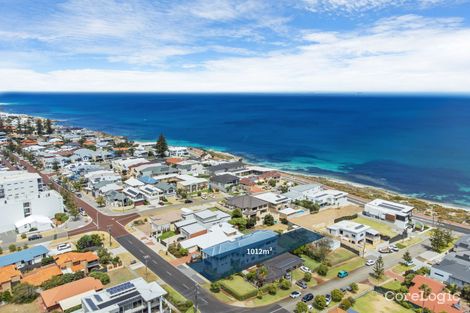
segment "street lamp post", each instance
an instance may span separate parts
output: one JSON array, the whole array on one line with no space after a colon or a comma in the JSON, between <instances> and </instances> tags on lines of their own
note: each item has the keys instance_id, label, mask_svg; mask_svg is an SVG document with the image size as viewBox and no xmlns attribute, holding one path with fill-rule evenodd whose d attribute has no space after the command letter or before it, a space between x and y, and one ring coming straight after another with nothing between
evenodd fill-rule
<instances>
[{"instance_id":1,"label":"street lamp post","mask_svg":"<svg viewBox=\"0 0 470 313\"><path fill-rule=\"evenodd\" d=\"M148 280L148 260L150 257L149 255L145 255L144 257L146 270L145 273L145 279Z\"/></svg>"}]
</instances>

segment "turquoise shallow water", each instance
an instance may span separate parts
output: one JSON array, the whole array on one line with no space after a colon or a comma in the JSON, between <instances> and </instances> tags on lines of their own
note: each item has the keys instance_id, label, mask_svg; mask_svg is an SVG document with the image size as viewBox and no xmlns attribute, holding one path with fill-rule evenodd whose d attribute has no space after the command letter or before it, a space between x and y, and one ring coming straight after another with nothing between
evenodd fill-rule
<instances>
[{"instance_id":1,"label":"turquoise shallow water","mask_svg":"<svg viewBox=\"0 0 470 313\"><path fill-rule=\"evenodd\" d=\"M106 131L115 134L124 135L136 140L154 140L161 131L173 142L211 147L242 155L249 160L284 169L331 176L380 187L433 200L470 206L470 96L456 96L405 95L401 96L373 95L248 94L185 94L79 93L54 94L44 93L0 93L1 110L5 111L39 115L61 120L68 124Z\"/></svg>"}]
</instances>

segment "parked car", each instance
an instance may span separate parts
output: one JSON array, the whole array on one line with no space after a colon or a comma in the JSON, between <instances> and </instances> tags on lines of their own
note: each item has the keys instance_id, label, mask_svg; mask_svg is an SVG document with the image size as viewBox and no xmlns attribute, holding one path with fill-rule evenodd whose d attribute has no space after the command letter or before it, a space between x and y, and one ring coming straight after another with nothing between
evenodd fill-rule
<instances>
[{"instance_id":1,"label":"parked car","mask_svg":"<svg viewBox=\"0 0 470 313\"><path fill-rule=\"evenodd\" d=\"M331 302L332 301L331 294L326 294L325 296L326 302L327 307Z\"/></svg>"},{"instance_id":2,"label":"parked car","mask_svg":"<svg viewBox=\"0 0 470 313\"><path fill-rule=\"evenodd\" d=\"M290 273L286 273L284 276L285 279L290 280L291 280L292 277Z\"/></svg>"},{"instance_id":3,"label":"parked car","mask_svg":"<svg viewBox=\"0 0 470 313\"><path fill-rule=\"evenodd\" d=\"M394 245L390 245L389 248L392 252L398 252L399 250L399 248L398 247Z\"/></svg>"},{"instance_id":4,"label":"parked car","mask_svg":"<svg viewBox=\"0 0 470 313\"><path fill-rule=\"evenodd\" d=\"M409 261L410 262L407 261L403 262L404 265L409 266L413 266L414 264L413 260Z\"/></svg>"},{"instance_id":5,"label":"parked car","mask_svg":"<svg viewBox=\"0 0 470 313\"><path fill-rule=\"evenodd\" d=\"M193 201L189 199L187 199L183 202L186 204L192 203Z\"/></svg>"},{"instance_id":6,"label":"parked car","mask_svg":"<svg viewBox=\"0 0 470 313\"><path fill-rule=\"evenodd\" d=\"M338 272L337 277L340 278L344 278L348 276L348 272L343 270L342 270Z\"/></svg>"},{"instance_id":7,"label":"parked car","mask_svg":"<svg viewBox=\"0 0 470 313\"><path fill-rule=\"evenodd\" d=\"M300 288L305 289L307 288L307 283L303 280L298 280L296 283Z\"/></svg>"},{"instance_id":8,"label":"parked car","mask_svg":"<svg viewBox=\"0 0 470 313\"><path fill-rule=\"evenodd\" d=\"M392 250L388 247L384 247L386 248L382 248L378 250L380 253L392 253Z\"/></svg>"},{"instance_id":9,"label":"parked car","mask_svg":"<svg viewBox=\"0 0 470 313\"><path fill-rule=\"evenodd\" d=\"M131 259L130 265L136 264L137 262L134 258L132 261Z\"/></svg>"},{"instance_id":10,"label":"parked car","mask_svg":"<svg viewBox=\"0 0 470 313\"><path fill-rule=\"evenodd\" d=\"M299 297L301 296L301 292L299 291L293 291L290 295L290 297L294 299Z\"/></svg>"},{"instance_id":11,"label":"parked car","mask_svg":"<svg viewBox=\"0 0 470 313\"><path fill-rule=\"evenodd\" d=\"M373 266L376 262L376 260L370 259L369 258L366 262L366 265L369 266Z\"/></svg>"},{"instance_id":12,"label":"parked car","mask_svg":"<svg viewBox=\"0 0 470 313\"><path fill-rule=\"evenodd\" d=\"M303 273L304 272L312 273L311 269L306 266L301 266L300 269Z\"/></svg>"},{"instance_id":13,"label":"parked car","mask_svg":"<svg viewBox=\"0 0 470 313\"><path fill-rule=\"evenodd\" d=\"M69 243L62 243L64 244L59 244L57 247L57 251L62 251L66 250L71 249L71 244Z\"/></svg>"},{"instance_id":14,"label":"parked car","mask_svg":"<svg viewBox=\"0 0 470 313\"><path fill-rule=\"evenodd\" d=\"M38 234L35 234L31 235L29 238L28 236L28 241L38 240L39 239L43 238L42 235Z\"/></svg>"},{"instance_id":15,"label":"parked car","mask_svg":"<svg viewBox=\"0 0 470 313\"><path fill-rule=\"evenodd\" d=\"M82 197L81 193L77 193L75 194L78 198L82 198Z\"/></svg>"},{"instance_id":16,"label":"parked car","mask_svg":"<svg viewBox=\"0 0 470 313\"><path fill-rule=\"evenodd\" d=\"M314 296L312 293L307 293L309 294L305 294L302 298L302 302L308 302L312 300L313 300Z\"/></svg>"}]
</instances>

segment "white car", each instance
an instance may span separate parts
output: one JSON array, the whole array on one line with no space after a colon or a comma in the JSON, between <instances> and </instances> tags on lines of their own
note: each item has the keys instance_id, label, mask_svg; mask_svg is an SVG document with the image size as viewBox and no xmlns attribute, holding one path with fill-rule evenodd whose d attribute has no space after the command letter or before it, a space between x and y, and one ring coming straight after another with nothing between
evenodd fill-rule
<instances>
[{"instance_id":1,"label":"white car","mask_svg":"<svg viewBox=\"0 0 470 313\"><path fill-rule=\"evenodd\" d=\"M390 245L389 248L392 252L398 252L399 250L399 248L398 247L394 245Z\"/></svg>"},{"instance_id":2,"label":"white car","mask_svg":"<svg viewBox=\"0 0 470 313\"><path fill-rule=\"evenodd\" d=\"M301 296L301 292L297 291L293 291L290 295L290 297L294 299L299 297Z\"/></svg>"},{"instance_id":3,"label":"white car","mask_svg":"<svg viewBox=\"0 0 470 313\"><path fill-rule=\"evenodd\" d=\"M403 262L403 264L409 267L414 265L414 263L412 259L411 261L407 262L408 261Z\"/></svg>"},{"instance_id":4,"label":"white car","mask_svg":"<svg viewBox=\"0 0 470 313\"><path fill-rule=\"evenodd\" d=\"M71 244L69 243L62 243L64 244L59 244L57 247L57 251L62 251L66 250L71 249Z\"/></svg>"},{"instance_id":5,"label":"white car","mask_svg":"<svg viewBox=\"0 0 470 313\"><path fill-rule=\"evenodd\" d=\"M372 266L377 262L375 260L371 259L370 259L366 261L366 265L368 266Z\"/></svg>"},{"instance_id":6,"label":"white car","mask_svg":"<svg viewBox=\"0 0 470 313\"><path fill-rule=\"evenodd\" d=\"M309 272L307 273L312 273L311 269L306 266L301 266L300 269L301 271L306 273Z\"/></svg>"}]
</instances>

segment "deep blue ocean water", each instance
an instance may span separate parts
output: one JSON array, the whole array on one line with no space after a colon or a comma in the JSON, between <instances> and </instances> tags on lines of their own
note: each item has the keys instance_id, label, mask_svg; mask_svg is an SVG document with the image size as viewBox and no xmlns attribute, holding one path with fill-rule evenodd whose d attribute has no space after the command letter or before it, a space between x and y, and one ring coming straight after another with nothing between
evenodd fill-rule
<instances>
[{"instance_id":1,"label":"deep blue ocean water","mask_svg":"<svg viewBox=\"0 0 470 313\"><path fill-rule=\"evenodd\" d=\"M86 127L128 137L135 140L155 140L160 133L164 133L173 144L188 144L215 148L242 155L249 160L284 169L331 176L380 187L433 200L470 206L470 96L405 95L401 96L375 95L255 94L143 94L121 93L0 93L1 111L23 113L63 120L65 124Z\"/></svg>"}]
</instances>

